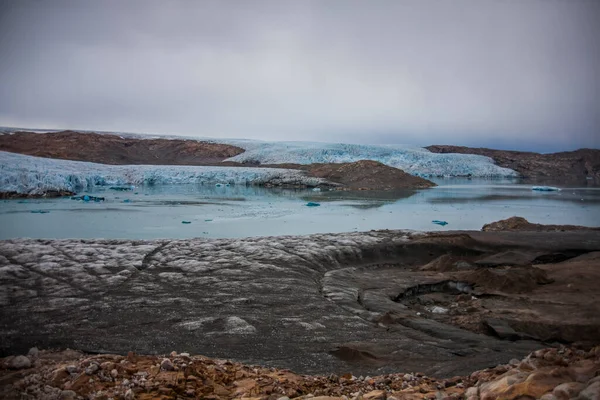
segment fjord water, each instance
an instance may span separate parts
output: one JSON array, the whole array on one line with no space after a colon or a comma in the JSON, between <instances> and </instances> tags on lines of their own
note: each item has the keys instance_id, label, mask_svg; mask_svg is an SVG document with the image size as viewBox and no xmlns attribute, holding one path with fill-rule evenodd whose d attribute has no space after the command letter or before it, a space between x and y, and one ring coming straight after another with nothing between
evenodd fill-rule
<instances>
[{"instance_id":1,"label":"fjord water","mask_svg":"<svg viewBox=\"0 0 600 400\"><path fill-rule=\"evenodd\" d=\"M444 230L479 230L485 223L514 216L522 216L534 223L600 226L600 188L594 187L563 188L560 192L537 192L531 190L531 185L519 184L509 180L461 179L436 179L439 186L431 189L394 192L360 192L271 189L250 186L174 185L141 186L129 191L115 191L105 188L81 194L106 197L102 202L73 200L69 198L49 199L7 200L0 202L0 239L23 237L36 238L115 238L141 239L206 237L211 238L288 235L335 232L364 231L374 229L405 229L429 231ZM442 226L433 224L432 220L448 221L448 225ZM319 207L306 207L307 202L320 203Z\"/></svg>"}]
</instances>

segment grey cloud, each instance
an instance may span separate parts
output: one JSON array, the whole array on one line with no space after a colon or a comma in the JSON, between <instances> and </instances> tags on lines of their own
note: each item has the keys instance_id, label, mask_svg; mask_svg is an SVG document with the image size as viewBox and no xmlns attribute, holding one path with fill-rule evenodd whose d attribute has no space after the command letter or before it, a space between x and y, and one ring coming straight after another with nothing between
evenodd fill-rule
<instances>
[{"instance_id":1,"label":"grey cloud","mask_svg":"<svg viewBox=\"0 0 600 400\"><path fill-rule=\"evenodd\" d=\"M0 7L0 125L152 132L201 136L419 144L443 143L535 149L546 151L584 147L600 147L600 21L600 2L591 0L421 1L168 1L95 1L4 1Z\"/></svg>"}]
</instances>

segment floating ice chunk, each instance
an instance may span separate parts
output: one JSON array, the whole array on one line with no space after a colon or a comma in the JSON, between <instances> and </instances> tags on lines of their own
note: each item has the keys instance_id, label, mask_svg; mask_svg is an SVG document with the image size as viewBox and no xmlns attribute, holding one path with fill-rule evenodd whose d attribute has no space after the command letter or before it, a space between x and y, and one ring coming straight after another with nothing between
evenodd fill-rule
<instances>
[{"instance_id":1,"label":"floating ice chunk","mask_svg":"<svg viewBox=\"0 0 600 400\"><path fill-rule=\"evenodd\" d=\"M443 226L444 226L448 224L448 222L439 220L433 220L432 223L437 224Z\"/></svg>"},{"instance_id":2,"label":"floating ice chunk","mask_svg":"<svg viewBox=\"0 0 600 400\"><path fill-rule=\"evenodd\" d=\"M537 191L560 191L561 189L556 187L546 186L534 186L533 185L532 190Z\"/></svg>"},{"instance_id":3,"label":"floating ice chunk","mask_svg":"<svg viewBox=\"0 0 600 400\"><path fill-rule=\"evenodd\" d=\"M317 207L321 205L318 203L312 202L308 202L306 205L306 206L311 207Z\"/></svg>"}]
</instances>

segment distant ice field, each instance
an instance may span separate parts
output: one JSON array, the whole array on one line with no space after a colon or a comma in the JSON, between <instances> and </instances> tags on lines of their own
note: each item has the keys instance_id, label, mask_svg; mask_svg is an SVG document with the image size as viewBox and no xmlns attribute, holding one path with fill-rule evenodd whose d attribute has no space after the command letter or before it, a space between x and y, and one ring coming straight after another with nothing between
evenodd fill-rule
<instances>
[{"instance_id":1,"label":"distant ice field","mask_svg":"<svg viewBox=\"0 0 600 400\"><path fill-rule=\"evenodd\" d=\"M484 177L513 177L518 175L515 171L497 166L491 158L477 155L459 154L446 154L433 153L424 148L407 145L367 145L336 143L306 142L280 142L237 139L196 138L167 135L147 135L116 132L96 132L103 134L114 134L126 138L151 139L155 138L197 140L228 144L243 148L246 152L226 160L244 163L278 164L285 163L307 164L316 163L334 163L353 162L366 159L377 161L390 166L401 169L410 174L423 177L450 177L461 176ZM18 129L14 128L0 128L0 134L9 134ZM53 132L49 130L28 130L41 134Z\"/></svg>"},{"instance_id":2,"label":"distant ice field","mask_svg":"<svg viewBox=\"0 0 600 400\"><path fill-rule=\"evenodd\" d=\"M367 159L377 161L390 166L401 169L410 174L423 177L455 177L462 176L485 177L513 177L518 175L515 171L497 166L491 158L477 155L441 153L432 153L426 149L413 146L401 145L365 145L334 143L302 142L263 142L240 140L227 140L223 143L231 144L246 149L244 153L228 159L227 161L268 164L296 163L301 164L324 163L340 163L353 162Z\"/></svg>"}]
</instances>

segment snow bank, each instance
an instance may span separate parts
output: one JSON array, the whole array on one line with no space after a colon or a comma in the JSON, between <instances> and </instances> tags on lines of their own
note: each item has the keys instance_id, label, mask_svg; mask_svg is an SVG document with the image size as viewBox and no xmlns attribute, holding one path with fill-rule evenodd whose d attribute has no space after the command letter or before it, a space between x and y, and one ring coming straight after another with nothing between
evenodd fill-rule
<instances>
[{"instance_id":1,"label":"snow bank","mask_svg":"<svg viewBox=\"0 0 600 400\"><path fill-rule=\"evenodd\" d=\"M241 147L247 151L226 161L245 162L258 162L262 164L296 163L300 164L353 162L366 159L380 162L387 165L401 169L410 174L423 177L452 176L496 177L507 177L518 176L518 173L510 169L496 166L491 158L477 155L447 153L443 154L430 152L426 149L412 146L396 145L365 145L306 142L266 142L243 140L225 140L221 142Z\"/></svg>"},{"instance_id":2,"label":"snow bank","mask_svg":"<svg viewBox=\"0 0 600 400\"><path fill-rule=\"evenodd\" d=\"M284 169L235 167L189 166L116 165L107 165L85 162L49 159L4 152L0 152L0 192L41 193L50 190L59 190L78 191L90 189L95 186L114 185L189 184L187 183L207 184L226 183L233 184L256 185L268 183L276 185L297 185L316 186L325 182L324 179L307 177L302 171Z\"/></svg>"}]
</instances>

